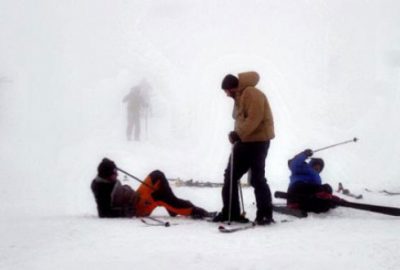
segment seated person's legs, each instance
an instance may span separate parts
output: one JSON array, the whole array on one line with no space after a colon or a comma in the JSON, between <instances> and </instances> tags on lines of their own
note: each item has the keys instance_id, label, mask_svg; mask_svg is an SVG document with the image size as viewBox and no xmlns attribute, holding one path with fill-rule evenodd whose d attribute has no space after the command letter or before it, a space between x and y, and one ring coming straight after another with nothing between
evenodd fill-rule
<instances>
[{"instance_id":1,"label":"seated person's legs","mask_svg":"<svg viewBox=\"0 0 400 270\"><path fill-rule=\"evenodd\" d=\"M305 211L319 213L328 211L331 207L331 201L321 199L316 197L317 192L325 191L329 192L326 185L319 185L301 182L298 182L289 188L288 192L288 196L287 203L289 207L298 208ZM332 190L330 190L330 193L332 193Z\"/></svg>"},{"instance_id":2,"label":"seated person's legs","mask_svg":"<svg viewBox=\"0 0 400 270\"><path fill-rule=\"evenodd\" d=\"M151 194L152 200L153 198L155 206L161 206L165 207L170 215L173 216L178 215L202 217L207 216L208 212L200 208L193 205L190 201L181 199L175 196L163 172L157 170L152 172L146 180L146 183L151 185L154 189Z\"/></svg>"}]
</instances>

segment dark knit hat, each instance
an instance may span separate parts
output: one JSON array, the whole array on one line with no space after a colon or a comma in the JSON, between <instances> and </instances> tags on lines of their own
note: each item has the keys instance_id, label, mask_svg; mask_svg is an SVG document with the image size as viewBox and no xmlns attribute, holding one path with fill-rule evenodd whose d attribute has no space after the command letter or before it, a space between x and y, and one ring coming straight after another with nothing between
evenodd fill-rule
<instances>
[{"instance_id":1,"label":"dark knit hat","mask_svg":"<svg viewBox=\"0 0 400 270\"><path fill-rule=\"evenodd\" d=\"M237 77L231 74L229 74L225 76L222 82L221 88L225 90L232 89L238 87L239 83L239 81Z\"/></svg>"},{"instance_id":2,"label":"dark knit hat","mask_svg":"<svg viewBox=\"0 0 400 270\"><path fill-rule=\"evenodd\" d=\"M98 176L102 178L107 178L111 176L116 173L117 169L116 165L112 160L105 158L103 158L103 159L100 164L99 164L97 169L98 171Z\"/></svg>"},{"instance_id":3,"label":"dark knit hat","mask_svg":"<svg viewBox=\"0 0 400 270\"><path fill-rule=\"evenodd\" d=\"M319 158L311 158L310 162L309 163L309 164L312 168L315 165L320 165L321 167L321 171L322 171L324 167L324 163L323 159Z\"/></svg>"}]
</instances>

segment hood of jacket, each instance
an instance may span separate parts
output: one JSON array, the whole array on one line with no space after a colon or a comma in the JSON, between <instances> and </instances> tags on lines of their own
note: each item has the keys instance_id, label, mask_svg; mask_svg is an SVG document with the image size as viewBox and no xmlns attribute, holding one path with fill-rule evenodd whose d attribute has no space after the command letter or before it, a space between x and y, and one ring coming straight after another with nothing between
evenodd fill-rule
<instances>
[{"instance_id":1,"label":"hood of jacket","mask_svg":"<svg viewBox=\"0 0 400 270\"><path fill-rule=\"evenodd\" d=\"M255 87L259 81L260 78L258 73L254 71L248 71L250 72L246 72L240 73L238 75L239 85L238 87L240 92L242 92L245 88L250 87Z\"/></svg>"}]
</instances>

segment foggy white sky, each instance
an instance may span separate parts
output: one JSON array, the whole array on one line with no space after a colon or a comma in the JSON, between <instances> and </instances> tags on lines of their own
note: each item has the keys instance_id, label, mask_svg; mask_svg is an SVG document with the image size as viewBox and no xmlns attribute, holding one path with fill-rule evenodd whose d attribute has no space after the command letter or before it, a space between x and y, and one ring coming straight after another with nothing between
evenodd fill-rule
<instances>
[{"instance_id":1,"label":"foggy white sky","mask_svg":"<svg viewBox=\"0 0 400 270\"><path fill-rule=\"evenodd\" d=\"M219 89L221 80L226 73L255 70L261 74L260 87L268 96L274 113L277 137L272 143L267 161L267 175L272 187L286 184L288 173L285 160L306 147L317 148L358 136L361 142L320 153L328 164L324 176L327 181L343 181L357 185L397 187L400 174L396 166L400 161L398 136L400 129L397 118L399 114L400 57L399 2L393 1L223 1L85 1L81 3L66 1L1 1L0 9L0 78L6 78L0 82L0 168L9 186L5 192L11 196L14 190L43 195L42 190L86 188L99 157L110 154L128 167L134 162L139 176L159 166L170 175L216 181L221 181L229 150L226 134L234 125L230 117L232 104ZM142 77L147 77L154 89L150 136L142 145L124 143L125 113L121 99Z\"/></svg>"}]
</instances>

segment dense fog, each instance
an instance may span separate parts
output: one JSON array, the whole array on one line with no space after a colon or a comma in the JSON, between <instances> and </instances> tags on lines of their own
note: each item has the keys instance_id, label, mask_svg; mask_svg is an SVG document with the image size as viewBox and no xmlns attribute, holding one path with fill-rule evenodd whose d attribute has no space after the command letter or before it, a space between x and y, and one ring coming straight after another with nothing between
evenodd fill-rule
<instances>
[{"instance_id":1,"label":"dense fog","mask_svg":"<svg viewBox=\"0 0 400 270\"><path fill-rule=\"evenodd\" d=\"M107 155L136 176L143 177L152 169L161 169L170 177L221 182L230 149L227 134L233 127L232 102L219 88L224 74L253 70L261 75L259 86L268 97L275 119L276 137L272 142L267 161L267 177L273 190L285 187L288 180L287 159L305 148L314 149L357 137L359 142L320 152L327 165L322 178L334 186L340 181L350 186L399 189L399 154L400 74L400 4L396 1L182 1L49 1L1 1L0 9L0 164L3 207L15 213L35 213L35 209L47 213L64 211L72 213L93 208L89 186L101 158ZM150 108L145 120L142 116L142 135L139 141L126 139L126 105L122 100L144 77L152 87L148 94Z\"/></svg>"}]
</instances>

